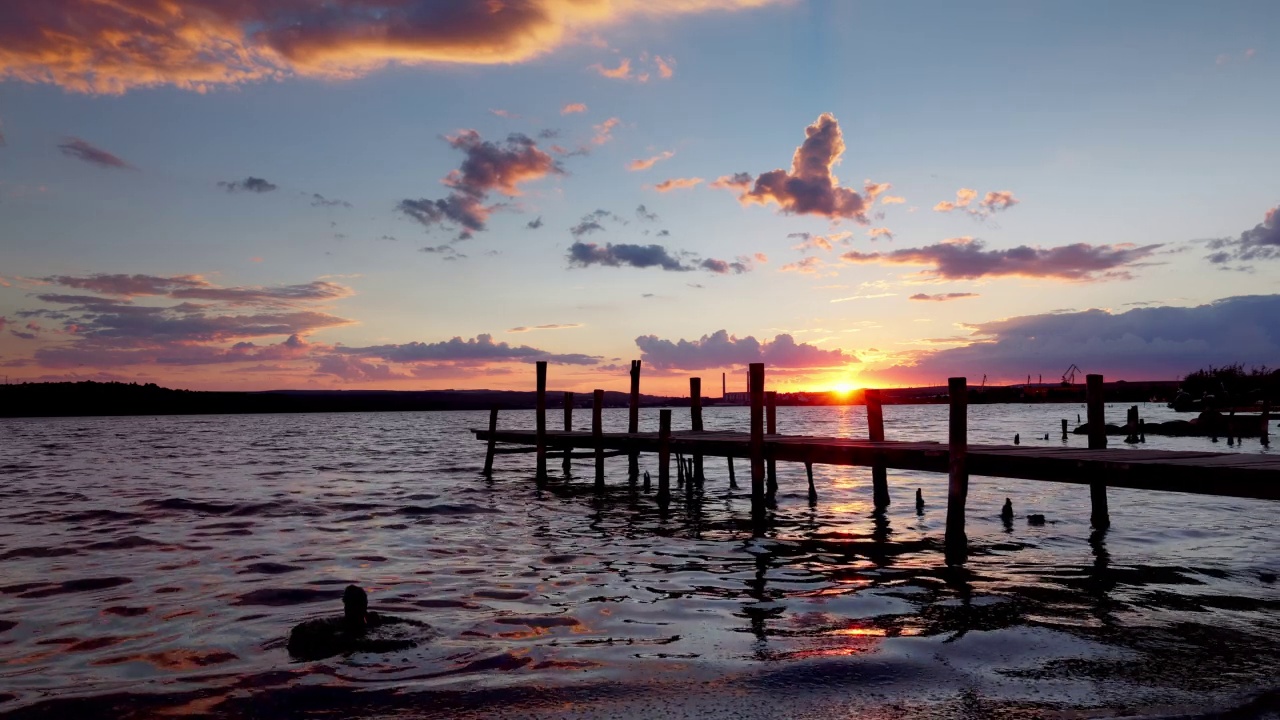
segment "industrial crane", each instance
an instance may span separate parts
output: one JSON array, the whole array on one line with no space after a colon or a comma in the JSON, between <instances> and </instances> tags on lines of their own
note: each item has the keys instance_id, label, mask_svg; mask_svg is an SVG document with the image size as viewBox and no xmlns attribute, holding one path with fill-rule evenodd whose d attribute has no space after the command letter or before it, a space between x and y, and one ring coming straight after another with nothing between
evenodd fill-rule
<instances>
[{"instance_id":1,"label":"industrial crane","mask_svg":"<svg viewBox=\"0 0 1280 720\"><path fill-rule=\"evenodd\" d=\"M1072 363L1062 375L1062 384L1064 387L1074 385L1076 374L1077 372L1084 373L1077 365Z\"/></svg>"}]
</instances>

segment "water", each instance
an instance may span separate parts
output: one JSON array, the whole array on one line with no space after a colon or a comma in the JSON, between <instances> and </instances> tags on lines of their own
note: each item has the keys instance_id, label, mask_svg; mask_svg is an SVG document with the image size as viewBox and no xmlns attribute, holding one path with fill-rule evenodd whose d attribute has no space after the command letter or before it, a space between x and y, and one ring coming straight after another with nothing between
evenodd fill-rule
<instances>
[{"instance_id":1,"label":"water","mask_svg":"<svg viewBox=\"0 0 1280 720\"><path fill-rule=\"evenodd\" d=\"M889 471L894 503L883 518L872 517L869 469L815 467L819 502L809 505L803 467L780 463L778 504L765 538L750 538L749 496L729 493L724 459L708 459L706 487L691 507L680 490L668 513L626 479L624 457L609 460L607 494L592 491L592 461L579 461L567 483L552 459L552 481L541 491L532 480L532 455L499 456L492 479L480 476L484 450L467 429L487 425L487 412L0 420L0 714L69 717L188 715L247 717L333 713L337 716L756 717L1063 717L1197 713L1245 705L1244 717L1272 717L1280 684L1280 544L1275 503L1111 489L1112 528L1104 537L1090 536L1088 486L973 477L967 527L973 553L964 568L947 568L941 550L947 480L941 475ZM413 650L296 663L283 646L293 624L339 612L341 590L352 581L369 589L373 609L430 623L433 633ZM970 407L970 441L1059 445L1059 421L1084 412L1078 405L991 405ZM778 411L781 432L865 437L863 408L783 408ZM885 407L888 438L945 440L946 406ZM1255 438L1237 449L1202 438L1148 438L1147 448L1263 452ZM708 408L708 429L746 429L747 408ZM533 412L508 411L499 420L504 427L532 427ZM1012 498L1019 520L1007 531L997 517L1005 496ZM625 429L626 411L607 410L606 430ZM1149 422L1175 417L1154 404L1141 410ZM918 486L929 505L918 517L911 497ZM657 411L645 410L641 429L656 430ZM1044 513L1050 523L1032 528L1021 517ZM749 489L748 467L738 462L739 483ZM656 479L655 457L640 460Z\"/></svg>"}]
</instances>

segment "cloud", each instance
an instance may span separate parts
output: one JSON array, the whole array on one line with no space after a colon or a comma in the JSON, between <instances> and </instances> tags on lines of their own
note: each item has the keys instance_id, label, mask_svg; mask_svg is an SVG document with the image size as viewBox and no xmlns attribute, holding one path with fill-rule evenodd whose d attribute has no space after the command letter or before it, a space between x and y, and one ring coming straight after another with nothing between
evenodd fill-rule
<instances>
[{"instance_id":1,"label":"cloud","mask_svg":"<svg viewBox=\"0 0 1280 720\"><path fill-rule=\"evenodd\" d=\"M945 213L960 209L978 219L984 219L993 213L1004 211L1019 203L1011 191L991 191L986 193L982 200L978 202L977 207L970 207L978 195L978 191L968 188L962 188L957 191L955 201L941 201L933 207L933 211Z\"/></svg>"},{"instance_id":2,"label":"cloud","mask_svg":"<svg viewBox=\"0 0 1280 720\"><path fill-rule=\"evenodd\" d=\"M900 204L904 204L906 201L905 197L899 196L885 195L880 199L881 205Z\"/></svg>"},{"instance_id":3,"label":"cloud","mask_svg":"<svg viewBox=\"0 0 1280 720\"><path fill-rule=\"evenodd\" d=\"M520 119L522 116L514 112L503 109L490 109L490 114L507 119Z\"/></svg>"},{"instance_id":4,"label":"cloud","mask_svg":"<svg viewBox=\"0 0 1280 720\"><path fill-rule=\"evenodd\" d=\"M692 341L681 339L675 342L652 335L636 337L636 343L642 352L641 360L659 370L695 370L741 366L756 362L764 362L767 366L777 368L811 368L834 367L859 362L858 358L839 349L825 350L806 343L797 344L790 334L779 334L771 341L761 342L751 336L740 338L730 335L723 329Z\"/></svg>"},{"instance_id":5,"label":"cloud","mask_svg":"<svg viewBox=\"0 0 1280 720\"><path fill-rule=\"evenodd\" d=\"M919 354L912 362L875 373L884 380L903 383L936 382L936 378L961 375L976 379L988 373L994 381L1023 378L1029 373L1054 377L1072 363L1091 373L1104 373L1108 379L1174 379L1211 364L1273 365L1280 352L1280 295L1230 297L1194 307L1169 307L1139 308L1117 313L1102 309L1021 316L971 325L973 333L967 346Z\"/></svg>"},{"instance_id":6,"label":"cloud","mask_svg":"<svg viewBox=\"0 0 1280 720\"><path fill-rule=\"evenodd\" d=\"M495 343L490 334L479 334L473 339L453 338L447 341L431 343L415 342L365 347L336 347L335 352L342 354L376 358L399 363L442 363L479 364L510 361L528 362L543 360L556 364L589 365L597 364L601 358L582 354L557 354L528 346L513 346L505 342Z\"/></svg>"},{"instance_id":7,"label":"cloud","mask_svg":"<svg viewBox=\"0 0 1280 720\"><path fill-rule=\"evenodd\" d=\"M541 216L537 217L537 218L526 223L526 227L529 229L538 229L542 227L544 223Z\"/></svg>"},{"instance_id":8,"label":"cloud","mask_svg":"<svg viewBox=\"0 0 1280 720\"><path fill-rule=\"evenodd\" d=\"M674 68L676 64L674 58L664 58L660 56L654 56L654 61L657 66L660 78L669 79L674 76Z\"/></svg>"},{"instance_id":9,"label":"cloud","mask_svg":"<svg viewBox=\"0 0 1280 720\"><path fill-rule=\"evenodd\" d=\"M600 64L591 65L589 69L595 70L599 75L606 78L624 80L631 79L631 60L624 57L616 68L608 68Z\"/></svg>"},{"instance_id":10,"label":"cloud","mask_svg":"<svg viewBox=\"0 0 1280 720\"><path fill-rule=\"evenodd\" d=\"M594 243L575 242L569 247L568 258L571 266L586 267L593 265L601 265L613 267L629 266L639 268L659 267L667 271L688 271L694 268L683 264L678 258L671 255L664 246L656 244L645 245L631 244L608 244L601 246Z\"/></svg>"},{"instance_id":11,"label":"cloud","mask_svg":"<svg viewBox=\"0 0 1280 720\"><path fill-rule=\"evenodd\" d=\"M50 276L41 278L41 282L104 294L130 297L154 295L166 295L176 289L209 287L209 283L198 275L187 275L166 277L143 274L94 274L86 276Z\"/></svg>"},{"instance_id":12,"label":"cloud","mask_svg":"<svg viewBox=\"0 0 1280 720\"><path fill-rule=\"evenodd\" d=\"M278 186L261 178L250 176L245 179L240 181L221 181L217 182L217 186L231 193L243 191L259 193L264 193L276 190Z\"/></svg>"},{"instance_id":13,"label":"cloud","mask_svg":"<svg viewBox=\"0 0 1280 720\"><path fill-rule=\"evenodd\" d=\"M1131 277L1128 268L1153 255L1162 245L1133 246L1129 244L1099 245L1080 243L1050 248L1032 248L1025 245L1003 250L986 250L982 240L961 238L929 246L870 253L851 251L840 256L848 262L931 266L924 274L949 279L967 279L1008 276L1088 281Z\"/></svg>"},{"instance_id":14,"label":"cloud","mask_svg":"<svg viewBox=\"0 0 1280 720\"><path fill-rule=\"evenodd\" d=\"M690 178L671 178L652 186L652 189L663 193L681 189L689 189L695 187L704 181L703 178L694 177Z\"/></svg>"},{"instance_id":15,"label":"cloud","mask_svg":"<svg viewBox=\"0 0 1280 720\"><path fill-rule=\"evenodd\" d=\"M631 171L640 171L649 169L659 162L673 157L675 153L671 151L663 151L657 155L644 159L638 159L631 161L626 168Z\"/></svg>"},{"instance_id":16,"label":"cloud","mask_svg":"<svg viewBox=\"0 0 1280 720\"><path fill-rule=\"evenodd\" d=\"M711 258L704 259L698 265L703 269L716 274L742 274L753 270L752 258L748 256L741 256L733 261L728 261Z\"/></svg>"},{"instance_id":17,"label":"cloud","mask_svg":"<svg viewBox=\"0 0 1280 720\"><path fill-rule=\"evenodd\" d=\"M1247 262L1280 258L1280 206L1272 208L1265 213L1263 222L1252 229L1242 232L1238 238L1226 238L1213 240L1208 243L1208 247L1215 252L1206 257L1211 263L1220 264L1231 262Z\"/></svg>"},{"instance_id":18,"label":"cloud","mask_svg":"<svg viewBox=\"0 0 1280 720\"><path fill-rule=\"evenodd\" d=\"M613 139L612 132L615 127L622 122L616 117L610 117L600 124L592 126L595 133L591 141L597 145L602 145L607 143Z\"/></svg>"},{"instance_id":19,"label":"cloud","mask_svg":"<svg viewBox=\"0 0 1280 720\"><path fill-rule=\"evenodd\" d=\"M642 221L652 222L658 220L659 216L654 212L649 211L644 204L640 204L636 209L637 218Z\"/></svg>"},{"instance_id":20,"label":"cloud","mask_svg":"<svg viewBox=\"0 0 1280 720\"><path fill-rule=\"evenodd\" d=\"M507 333L520 333L543 330L551 330L574 329L583 327L583 323L570 323L566 324L548 324L533 326L521 326L508 329Z\"/></svg>"},{"instance_id":21,"label":"cloud","mask_svg":"<svg viewBox=\"0 0 1280 720\"><path fill-rule=\"evenodd\" d=\"M327 355L319 358L315 367L315 374L330 375L346 382L368 382L401 380L412 378L409 374L397 373L387 364L378 364L357 358L340 355Z\"/></svg>"},{"instance_id":22,"label":"cloud","mask_svg":"<svg viewBox=\"0 0 1280 720\"><path fill-rule=\"evenodd\" d=\"M898 293L887 292L881 293L861 294L839 298L831 299L829 303L839 303L857 300L877 299L896 296Z\"/></svg>"},{"instance_id":23,"label":"cloud","mask_svg":"<svg viewBox=\"0 0 1280 720\"><path fill-rule=\"evenodd\" d=\"M764 173L755 178L753 186L747 190L741 174L718 179L712 186L740 189L739 200L743 205L776 203L783 213L818 215L832 220L851 219L861 223L868 222L866 211L875 194L885 187L867 182L868 198L849 188L840 186L833 170L845 151L845 145L836 117L825 112L811 125L806 128L806 140L795 150L790 171L779 169Z\"/></svg>"},{"instance_id":24,"label":"cloud","mask_svg":"<svg viewBox=\"0 0 1280 720\"><path fill-rule=\"evenodd\" d=\"M136 169L134 166L117 156L111 153L96 147L84 140L74 137L67 137L58 147L64 155L103 167L122 169ZM0 11L1 18L4 11ZM0 50L0 57L4 52Z\"/></svg>"},{"instance_id":25,"label":"cloud","mask_svg":"<svg viewBox=\"0 0 1280 720\"><path fill-rule=\"evenodd\" d=\"M917 293L909 297L910 300L919 301L933 301L938 302L969 298L980 297L978 293L958 292L951 292L953 293L934 294Z\"/></svg>"},{"instance_id":26,"label":"cloud","mask_svg":"<svg viewBox=\"0 0 1280 720\"><path fill-rule=\"evenodd\" d=\"M817 256L808 256L798 261L786 264L779 268L779 272L795 272L803 274L817 274L826 270L828 266Z\"/></svg>"},{"instance_id":27,"label":"cloud","mask_svg":"<svg viewBox=\"0 0 1280 720\"><path fill-rule=\"evenodd\" d=\"M428 64L508 64L531 60L610 27L638 18L666 19L688 14L756 7L769 0L649 0L645 2L565 2L561 0L521 0L517 2L438 2L434 0L347 0L318 4L293 0L111 0L60 0L56 2L12 2L0 4L0 79L53 84L74 92L119 94L135 88L167 85L202 92L222 87L300 76L343 79L358 77L390 65L413 66Z\"/></svg>"},{"instance_id":28,"label":"cloud","mask_svg":"<svg viewBox=\"0 0 1280 720\"><path fill-rule=\"evenodd\" d=\"M588 106L583 103L569 103L562 107L561 112L562 115L567 115L577 113L584 113L588 110Z\"/></svg>"},{"instance_id":29,"label":"cloud","mask_svg":"<svg viewBox=\"0 0 1280 720\"><path fill-rule=\"evenodd\" d=\"M4 119L0 118L0 148L5 147L7 143L5 135L3 131L3 120Z\"/></svg>"},{"instance_id":30,"label":"cloud","mask_svg":"<svg viewBox=\"0 0 1280 720\"><path fill-rule=\"evenodd\" d=\"M610 219L616 222L626 222L610 211L598 209L583 216L578 224L570 228L570 234L577 238L596 232L604 231L605 227L601 223L602 220Z\"/></svg>"},{"instance_id":31,"label":"cloud","mask_svg":"<svg viewBox=\"0 0 1280 720\"><path fill-rule=\"evenodd\" d=\"M329 199L318 193L312 193L310 205L313 207L343 207L349 209L353 207L351 203L347 201L338 199Z\"/></svg>"},{"instance_id":32,"label":"cloud","mask_svg":"<svg viewBox=\"0 0 1280 720\"><path fill-rule=\"evenodd\" d=\"M890 240L894 238L893 233L887 228L879 227L881 228L871 228L867 231L867 235L873 240L884 237Z\"/></svg>"},{"instance_id":33,"label":"cloud","mask_svg":"<svg viewBox=\"0 0 1280 720\"><path fill-rule=\"evenodd\" d=\"M497 191L509 196L520 196L519 185L555 174L563 174L563 169L555 159L537 147L536 142L523 134L513 133L501 144L485 140L474 130L463 130L456 135L444 138L452 147L462 151L465 157L459 168L450 172L442 182L453 190L447 197L438 200L422 199L403 199L397 206L398 210L429 228L447 222L461 227L463 231L483 231L494 207L484 205L491 191Z\"/></svg>"},{"instance_id":34,"label":"cloud","mask_svg":"<svg viewBox=\"0 0 1280 720\"><path fill-rule=\"evenodd\" d=\"M710 184L710 187L718 189L727 189L742 192L746 192L750 187L754 179L749 173L741 172L730 175L720 176Z\"/></svg>"}]
</instances>

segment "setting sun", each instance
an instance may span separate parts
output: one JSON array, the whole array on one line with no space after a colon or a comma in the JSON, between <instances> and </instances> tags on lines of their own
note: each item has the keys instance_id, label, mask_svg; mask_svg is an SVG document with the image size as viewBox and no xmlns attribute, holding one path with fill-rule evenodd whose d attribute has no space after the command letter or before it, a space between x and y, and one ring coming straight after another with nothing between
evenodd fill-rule
<instances>
[{"instance_id":1,"label":"setting sun","mask_svg":"<svg viewBox=\"0 0 1280 720\"><path fill-rule=\"evenodd\" d=\"M842 395L848 395L858 388L852 382L841 382L833 385L831 392Z\"/></svg>"}]
</instances>

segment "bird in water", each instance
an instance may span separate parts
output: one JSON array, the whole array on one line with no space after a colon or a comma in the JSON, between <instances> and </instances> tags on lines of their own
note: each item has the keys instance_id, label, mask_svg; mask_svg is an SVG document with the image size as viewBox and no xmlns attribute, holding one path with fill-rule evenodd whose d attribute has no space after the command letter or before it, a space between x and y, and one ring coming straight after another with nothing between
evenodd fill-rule
<instances>
[{"instance_id":1,"label":"bird in water","mask_svg":"<svg viewBox=\"0 0 1280 720\"><path fill-rule=\"evenodd\" d=\"M303 622L293 628L288 639L287 649L292 656L305 660L315 660L355 652L387 652L416 647L416 641L403 635L414 628L430 629L425 623L368 611L368 594L357 585L348 585L343 592L344 614L340 617L322 618Z\"/></svg>"},{"instance_id":2,"label":"bird in water","mask_svg":"<svg viewBox=\"0 0 1280 720\"><path fill-rule=\"evenodd\" d=\"M915 501L917 514L922 514L924 509L924 505L925 505L922 494L922 491L919 487L916 492L916 496Z\"/></svg>"},{"instance_id":3,"label":"bird in water","mask_svg":"<svg viewBox=\"0 0 1280 720\"><path fill-rule=\"evenodd\" d=\"M1001 511L1001 519L1007 522L1011 522L1014 516L1013 506L1010 499L1007 497Z\"/></svg>"}]
</instances>

